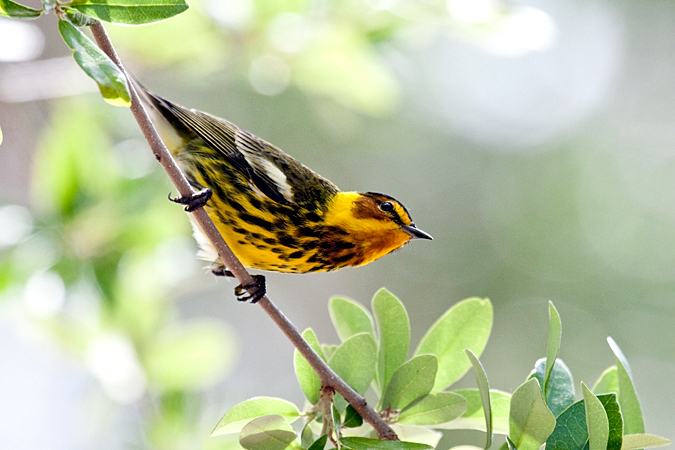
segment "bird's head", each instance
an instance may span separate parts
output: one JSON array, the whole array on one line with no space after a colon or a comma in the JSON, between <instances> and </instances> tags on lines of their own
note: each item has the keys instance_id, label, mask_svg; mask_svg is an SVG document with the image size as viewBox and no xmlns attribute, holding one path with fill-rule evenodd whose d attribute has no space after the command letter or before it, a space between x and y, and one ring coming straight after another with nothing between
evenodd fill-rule
<instances>
[{"instance_id":1,"label":"bird's head","mask_svg":"<svg viewBox=\"0 0 675 450\"><path fill-rule=\"evenodd\" d=\"M406 208L397 200L385 194L373 193L340 192L333 200L326 214L326 223L342 228L350 236L357 245L363 248L367 257L362 264L370 262L401 247L413 239L433 239L430 235L416 227Z\"/></svg>"}]
</instances>

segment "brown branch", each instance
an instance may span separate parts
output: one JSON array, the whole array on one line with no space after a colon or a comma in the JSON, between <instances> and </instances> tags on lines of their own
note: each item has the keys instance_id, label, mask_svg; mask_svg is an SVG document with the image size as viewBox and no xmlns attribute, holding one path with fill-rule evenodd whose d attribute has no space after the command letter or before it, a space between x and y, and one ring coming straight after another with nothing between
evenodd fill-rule
<instances>
[{"instance_id":1,"label":"brown branch","mask_svg":"<svg viewBox=\"0 0 675 450\"><path fill-rule=\"evenodd\" d=\"M264 310L283 332L315 371L319 377L323 386L332 388L346 399L362 417L369 424L375 429L381 440L399 440L396 434L389 426L367 403L365 399L344 382L308 344L295 326L268 297L264 296L257 304ZM131 110L153 152L155 157L165 170L182 197L192 195L192 188L162 141L143 106L133 84L128 82L131 99ZM192 212L194 218L217 252L225 265L235 276L242 285L252 284L254 280L228 246L203 208L200 208ZM101 22L90 26L93 35L98 45L124 73L129 78Z\"/></svg>"}]
</instances>

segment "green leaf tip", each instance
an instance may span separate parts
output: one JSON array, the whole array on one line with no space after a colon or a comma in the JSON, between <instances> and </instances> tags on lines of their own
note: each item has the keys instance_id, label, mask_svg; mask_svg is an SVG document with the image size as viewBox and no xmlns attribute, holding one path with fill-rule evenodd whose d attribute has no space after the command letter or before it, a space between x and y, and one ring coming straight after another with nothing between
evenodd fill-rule
<instances>
[{"instance_id":1,"label":"green leaf tip","mask_svg":"<svg viewBox=\"0 0 675 450\"><path fill-rule=\"evenodd\" d=\"M481 397L485 417L486 429L486 441L484 449L487 450L491 447L493 439L493 423L491 407L489 384L487 376L483 367L478 358L469 348L464 350L474 370L476 380Z\"/></svg>"},{"instance_id":2,"label":"green leaf tip","mask_svg":"<svg viewBox=\"0 0 675 450\"><path fill-rule=\"evenodd\" d=\"M617 378L619 390L618 394L618 398L624 420L624 432L627 434L641 434L645 432L645 427L639 399L633 382L631 370L627 360L617 343L611 337L607 337L607 341L612 351L615 355L617 363Z\"/></svg>"},{"instance_id":3,"label":"green leaf tip","mask_svg":"<svg viewBox=\"0 0 675 450\"><path fill-rule=\"evenodd\" d=\"M610 393L612 392L617 393L619 392L617 366L610 366L599 376L592 388L592 390L595 394Z\"/></svg>"},{"instance_id":4,"label":"green leaf tip","mask_svg":"<svg viewBox=\"0 0 675 450\"><path fill-rule=\"evenodd\" d=\"M509 423L509 437L519 450L537 450L545 442L556 426L556 421L555 417L546 406L544 401L539 383L535 377L520 385L513 394L511 399Z\"/></svg>"},{"instance_id":5,"label":"green leaf tip","mask_svg":"<svg viewBox=\"0 0 675 450\"><path fill-rule=\"evenodd\" d=\"M327 436L328 435L324 434L315 441L312 444L307 450L322 450L325 448L327 441Z\"/></svg>"},{"instance_id":6,"label":"green leaf tip","mask_svg":"<svg viewBox=\"0 0 675 450\"><path fill-rule=\"evenodd\" d=\"M549 336L546 355L546 362L542 387L544 398L547 398L547 393L549 384L549 380L560 348L562 333L562 328L560 316L553 303L549 301L549 319L550 321Z\"/></svg>"},{"instance_id":7,"label":"green leaf tip","mask_svg":"<svg viewBox=\"0 0 675 450\"><path fill-rule=\"evenodd\" d=\"M662 437L641 433L639 434L632 434L624 436L623 443L621 450L632 450L644 448L651 448L665 446L671 444L670 440Z\"/></svg>"},{"instance_id":8,"label":"green leaf tip","mask_svg":"<svg viewBox=\"0 0 675 450\"><path fill-rule=\"evenodd\" d=\"M385 392L393 374L405 361L408 353L410 342L410 324L407 312L401 301L394 295L382 287L373 297L371 305L377 326L378 338L378 352L376 370L376 384L381 392Z\"/></svg>"},{"instance_id":9,"label":"green leaf tip","mask_svg":"<svg viewBox=\"0 0 675 450\"><path fill-rule=\"evenodd\" d=\"M440 392L463 376L471 366L469 360L465 357L464 349L469 348L479 357L486 345L492 328L493 310L491 303L488 299L470 298L459 302L447 310L431 327L422 339L414 355L427 354L433 354L437 356L439 365L433 392Z\"/></svg>"},{"instance_id":10,"label":"green leaf tip","mask_svg":"<svg viewBox=\"0 0 675 450\"><path fill-rule=\"evenodd\" d=\"M256 397L240 403L231 408L222 418L210 436L216 436L241 431L244 426L252 420L259 417L273 414L293 420L300 416L298 408L292 403L282 399L270 397Z\"/></svg>"},{"instance_id":11,"label":"green leaf tip","mask_svg":"<svg viewBox=\"0 0 675 450\"><path fill-rule=\"evenodd\" d=\"M589 446L589 450L606 450L609 436L609 419L602 403L582 381L581 385L584 399L585 412L587 429Z\"/></svg>"},{"instance_id":12,"label":"green leaf tip","mask_svg":"<svg viewBox=\"0 0 675 450\"><path fill-rule=\"evenodd\" d=\"M370 314L364 306L357 301L343 297L332 297L329 301L329 314L339 338L343 342L356 334L366 332L374 334L373 320Z\"/></svg>"},{"instance_id":13,"label":"green leaf tip","mask_svg":"<svg viewBox=\"0 0 675 450\"><path fill-rule=\"evenodd\" d=\"M102 21L113 23L131 25L140 25L153 23L165 20L186 11L189 7L184 0L154 0L151 2L140 2L137 0L74 0L68 5L87 16L93 17Z\"/></svg>"},{"instance_id":14,"label":"green leaf tip","mask_svg":"<svg viewBox=\"0 0 675 450\"><path fill-rule=\"evenodd\" d=\"M296 349L294 352L294 369L300 386L305 396L310 403L314 405L318 403L320 396L321 381L316 373L303 356ZM324 353L318 340L313 330L309 328L302 332L303 337L310 346L322 359L326 360Z\"/></svg>"},{"instance_id":15,"label":"green leaf tip","mask_svg":"<svg viewBox=\"0 0 675 450\"><path fill-rule=\"evenodd\" d=\"M126 78L121 70L82 32L66 20L60 20L58 25L62 38L71 50L76 61L86 74L96 82L105 100L112 105L129 107L130 103L130 96L127 85Z\"/></svg>"},{"instance_id":16,"label":"green leaf tip","mask_svg":"<svg viewBox=\"0 0 675 450\"><path fill-rule=\"evenodd\" d=\"M37 18L42 15L44 11L43 9L39 10L34 9L20 4L10 0L0 0L0 16L3 16L20 19L33 19Z\"/></svg>"}]
</instances>

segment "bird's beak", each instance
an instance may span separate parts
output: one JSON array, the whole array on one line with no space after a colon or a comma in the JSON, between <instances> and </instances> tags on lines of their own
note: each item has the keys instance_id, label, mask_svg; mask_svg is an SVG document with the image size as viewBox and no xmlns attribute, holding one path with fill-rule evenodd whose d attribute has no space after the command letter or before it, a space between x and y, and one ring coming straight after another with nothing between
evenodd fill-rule
<instances>
[{"instance_id":1,"label":"bird's beak","mask_svg":"<svg viewBox=\"0 0 675 450\"><path fill-rule=\"evenodd\" d=\"M417 228L413 225L402 225L401 227L403 231L407 232L409 234L414 238L433 240L433 237L427 233Z\"/></svg>"}]
</instances>

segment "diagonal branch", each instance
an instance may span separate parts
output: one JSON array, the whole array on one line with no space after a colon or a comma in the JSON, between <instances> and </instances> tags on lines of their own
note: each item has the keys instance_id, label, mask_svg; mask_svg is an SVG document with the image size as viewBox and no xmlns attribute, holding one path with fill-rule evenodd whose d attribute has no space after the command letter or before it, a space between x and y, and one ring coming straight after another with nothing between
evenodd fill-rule
<instances>
[{"instance_id":1,"label":"diagonal branch","mask_svg":"<svg viewBox=\"0 0 675 450\"><path fill-rule=\"evenodd\" d=\"M316 372L324 387L330 387L343 396L354 408L376 431L381 440L398 440L397 435L367 403L365 399L344 382L307 343L295 326L268 297L264 296L258 303L283 332ZM128 82L131 99L131 110L152 150L155 157L165 170L181 196L188 196L192 194L192 188L162 141L143 106L133 84ZM251 285L254 280L228 246L203 208L199 208L191 213L219 255L225 265L235 276L242 285ZM93 35L98 45L122 71L129 78L102 24L99 22L90 26Z\"/></svg>"}]
</instances>

